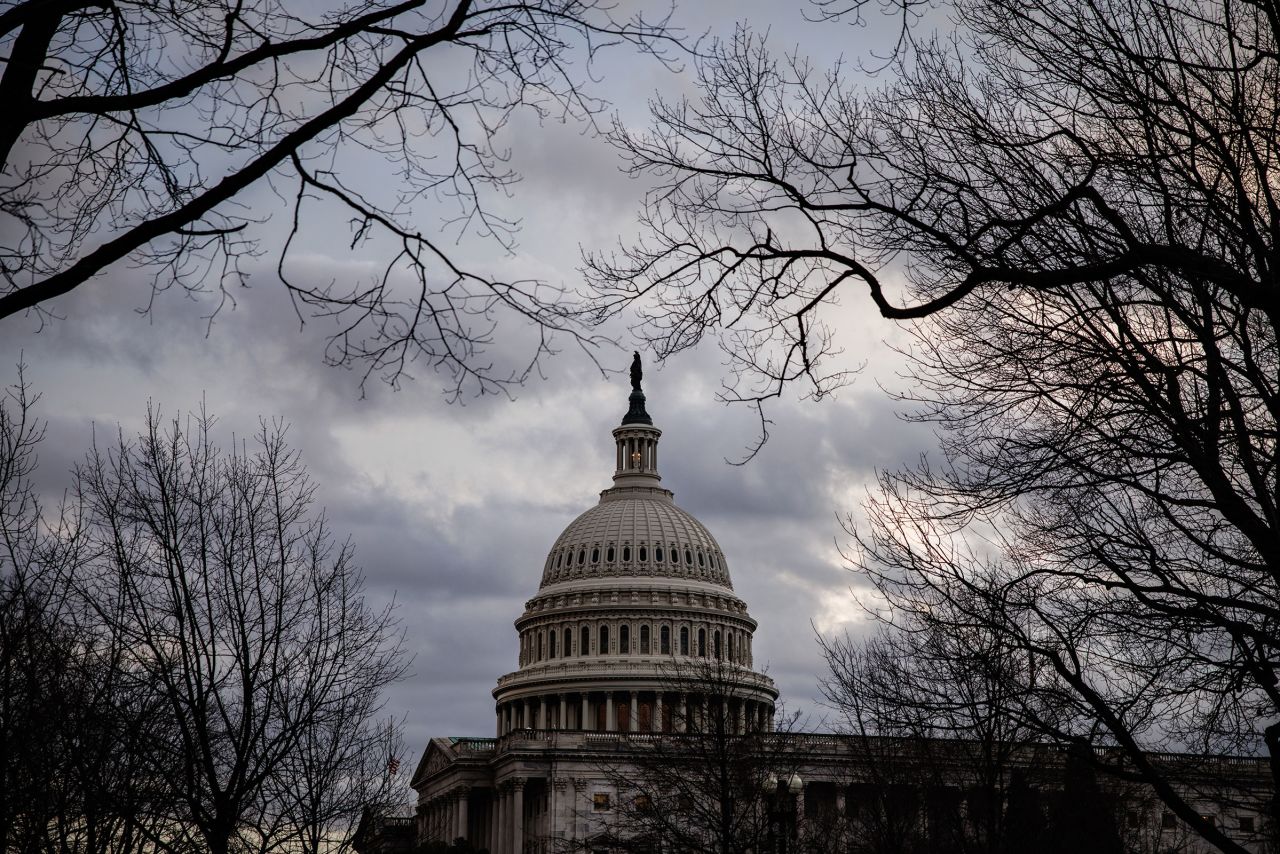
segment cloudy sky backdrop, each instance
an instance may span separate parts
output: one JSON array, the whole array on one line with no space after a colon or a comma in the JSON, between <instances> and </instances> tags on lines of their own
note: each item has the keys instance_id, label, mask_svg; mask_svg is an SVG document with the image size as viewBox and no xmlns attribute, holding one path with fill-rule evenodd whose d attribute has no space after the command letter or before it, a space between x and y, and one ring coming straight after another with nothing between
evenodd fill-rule
<instances>
[{"instance_id":1,"label":"cloudy sky backdrop","mask_svg":"<svg viewBox=\"0 0 1280 854\"><path fill-rule=\"evenodd\" d=\"M40 486L55 502L94 435L137 432L150 401L168 415L205 405L218 416L222 443L254 434L260 417L282 417L319 487L318 495L336 531L351 534L374 601L396 600L413 661L410 675L389 698L388 712L405 720L408 751L415 756L430 735L492 734L492 688L498 675L516 668L517 645L512 623L536 588L546 552L561 530L610 484L613 428L626 410L626 372L607 378L572 348L545 365L545 379L532 380L513 401L492 397L447 405L440 393L446 381L423 372L396 391L372 381L362 397L358 373L323 366L324 322L299 325L267 255L255 268L251 286L208 327L213 303L175 292L162 294L147 317L138 312L150 296L147 280L123 265L52 306L64 319L41 327L31 318L12 317L0 325L0 376L11 383L23 359L49 431L41 451ZM862 292L849 292L837 312L844 362L867 366L850 388L819 404L786 399L772 408L772 439L749 465L729 465L755 437L752 411L715 402L723 371L719 352L709 345L656 366L646 357L648 408L663 431L662 474L678 503L706 523L726 553L736 589L759 622L755 657L778 682L789 707L804 710L811 729L831 726L814 697L823 668L814 632L864 631L866 624L854 594L859 585L837 550L846 540L838 520L857 511L875 471L913 461L932 444L929 430L900 422L884 387L897 388L902 331L876 317ZM481 262L576 289L581 286L579 253L633 235L643 186L621 174L615 152L581 125L538 122L532 115L518 115L506 130L514 167L525 176L504 209L524 222L515 256L504 257L482 243L463 247ZM822 65L865 56L884 32L807 21L799 4L685 2L675 18L690 31L728 37L739 19L769 33L775 51L798 49ZM625 122L643 123L651 94L691 92L691 79L634 56L616 55L600 66L596 93L610 100ZM296 260L302 275L358 276L360 271L333 240ZM245 200L263 217L279 216L281 200L264 184ZM611 367L626 369L632 344L602 356Z\"/></svg>"}]
</instances>

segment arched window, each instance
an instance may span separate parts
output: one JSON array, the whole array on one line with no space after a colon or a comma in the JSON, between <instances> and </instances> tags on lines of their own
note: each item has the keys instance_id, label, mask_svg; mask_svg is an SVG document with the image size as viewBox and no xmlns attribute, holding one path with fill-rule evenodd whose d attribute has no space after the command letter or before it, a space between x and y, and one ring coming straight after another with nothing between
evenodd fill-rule
<instances>
[{"instance_id":1,"label":"arched window","mask_svg":"<svg viewBox=\"0 0 1280 854\"><path fill-rule=\"evenodd\" d=\"M688 627L681 627L680 632L680 655L689 655L689 631Z\"/></svg>"},{"instance_id":2,"label":"arched window","mask_svg":"<svg viewBox=\"0 0 1280 854\"><path fill-rule=\"evenodd\" d=\"M657 546L655 549L655 562L662 562L663 558L663 550L661 546Z\"/></svg>"},{"instance_id":3,"label":"arched window","mask_svg":"<svg viewBox=\"0 0 1280 854\"><path fill-rule=\"evenodd\" d=\"M599 637L598 654L603 655L609 653L609 628L606 624L599 627Z\"/></svg>"},{"instance_id":4,"label":"arched window","mask_svg":"<svg viewBox=\"0 0 1280 854\"><path fill-rule=\"evenodd\" d=\"M548 650L550 659L555 659L557 656L557 634L553 629L549 634L548 640L549 644Z\"/></svg>"},{"instance_id":5,"label":"arched window","mask_svg":"<svg viewBox=\"0 0 1280 854\"><path fill-rule=\"evenodd\" d=\"M647 548L643 545L639 547L639 562L647 562Z\"/></svg>"},{"instance_id":6,"label":"arched window","mask_svg":"<svg viewBox=\"0 0 1280 854\"><path fill-rule=\"evenodd\" d=\"M580 549L577 562L580 566L585 563L586 553L585 549Z\"/></svg>"},{"instance_id":7,"label":"arched window","mask_svg":"<svg viewBox=\"0 0 1280 854\"><path fill-rule=\"evenodd\" d=\"M698 633L698 655L701 657L705 657L707 652L706 645L706 632L705 628L699 628Z\"/></svg>"},{"instance_id":8,"label":"arched window","mask_svg":"<svg viewBox=\"0 0 1280 854\"><path fill-rule=\"evenodd\" d=\"M713 634L713 651L714 657L718 660L722 659L721 637L721 633L719 630L715 630Z\"/></svg>"},{"instance_id":9,"label":"arched window","mask_svg":"<svg viewBox=\"0 0 1280 854\"><path fill-rule=\"evenodd\" d=\"M624 546L622 552L622 560L625 562L630 562L631 558L631 550L629 546Z\"/></svg>"},{"instance_id":10,"label":"arched window","mask_svg":"<svg viewBox=\"0 0 1280 854\"><path fill-rule=\"evenodd\" d=\"M650 651L650 628L647 624L640 627L640 647L639 652L642 654L648 654Z\"/></svg>"},{"instance_id":11,"label":"arched window","mask_svg":"<svg viewBox=\"0 0 1280 854\"><path fill-rule=\"evenodd\" d=\"M678 547L673 546L671 550L671 559L673 563L678 564L680 561L680 553Z\"/></svg>"},{"instance_id":12,"label":"arched window","mask_svg":"<svg viewBox=\"0 0 1280 854\"><path fill-rule=\"evenodd\" d=\"M566 627L563 632L563 657L569 657L572 653L572 630Z\"/></svg>"},{"instance_id":13,"label":"arched window","mask_svg":"<svg viewBox=\"0 0 1280 854\"><path fill-rule=\"evenodd\" d=\"M541 661L545 654L545 634L543 631L539 631L537 638L536 660Z\"/></svg>"},{"instance_id":14,"label":"arched window","mask_svg":"<svg viewBox=\"0 0 1280 854\"><path fill-rule=\"evenodd\" d=\"M586 626L582 626L580 632L580 642L578 652L579 657L589 655L590 649L590 629Z\"/></svg>"},{"instance_id":15,"label":"arched window","mask_svg":"<svg viewBox=\"0 0 1280 854\"><path fill-rule=\"evenodd\" d=\"M670 634L670 627L666 625L660 626L660 647L659 652L663 655L667 655L671 653Z\"/></svg>"},{"instance_id":16,"label":"arched window","mask_svg":"<svg viewBox=\"0 0 1280 854\"><path fill-rule=\"evenodd\" d=\"M562 566L563 558L563 552L561 552L557 555L556 564L557 569Z\"/></svg>"},{"instance_id":17,"label":"arched window","mask_svg":"<svg viewBox=\"0 0 1280 854\"><path fill-rule=\"evenodd\" d=\"M630 634L629 625L624 624L620 627L619 634L619 654L630 654Z\"/></svg>"},{"instance_id":18,"label":"arched window","mask_svg":"<svg viewBox=\"0 0 1280 854\"><path fill-rule=\"evenodd\" d=\"M735 636L735 632L729 632L727 638L727 646L728 660L732 662L736 662L735 655L735 644L734 640Z\"/></svg>"},{"instance_id":19,"label":"arched window","mask_svg":"<svg viewBox=\"0 0 1280 854\"><path fill-rule=\"evenodd\" d=\"M606 552L606 562L613 563L615 558L615 551L614 547L610 546Z\"/></svg>"},{"instance_id":20,"label":"arched window","mask_svg":"<svg viewBox=\"0 0 1280 854\"><path fill-rule=\"evenodd\" d=\"M591 558L591 563L599 563L599 548L593 548Z\"/></svg>"},{"instance_id":21,"label":"arched window","mask_svg":"<svg viewBox=\"0 0 1280 854\"><path fill-rule=\"evenodd\" d=\"M690 550L686 549L685 553L685 557L686 563L692 565L693 561L692 553Z\"/></svg>"},{"instance_id":22,"label":"arched window","mask_svg":"<svg viewBox=\"0 0 1280 854\"><path fill-rule=\"evenodd\" d=\"M698 558L698 563L699 567L704 566L704 553L701 551L699 551L697 556Z\"/></svg>"}]
</instances>

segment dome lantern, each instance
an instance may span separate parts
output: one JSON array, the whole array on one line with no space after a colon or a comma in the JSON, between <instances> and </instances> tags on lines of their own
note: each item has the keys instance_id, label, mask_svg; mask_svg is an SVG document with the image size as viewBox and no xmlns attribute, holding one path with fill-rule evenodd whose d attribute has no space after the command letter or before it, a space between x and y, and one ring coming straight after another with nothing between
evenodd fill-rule
<instances>
[{"instance_id":1,"label":"dome lantern","mask_svg":"<svg viewBox=\"0 0 1280 854\"><path fill-rule=\"evenodd\" d=\"M629 399L629 408L620 425L612 431L616 445L616 463L613 478L616 487L639 486L652 486L661 480L658 470L657 451L661 430L653 426L652 418L645 409L645 396L641 387L642 371L638 351L633 356L630 372L632 389Z\"/></svg>"}]
</instances>

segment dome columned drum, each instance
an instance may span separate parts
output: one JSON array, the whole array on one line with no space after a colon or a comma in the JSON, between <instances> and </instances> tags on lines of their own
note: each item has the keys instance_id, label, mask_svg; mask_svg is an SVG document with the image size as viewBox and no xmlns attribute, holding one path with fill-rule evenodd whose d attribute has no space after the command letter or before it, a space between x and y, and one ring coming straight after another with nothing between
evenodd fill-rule
<instances>
[{"instance_id":1,"label":"dome columned drum","mask_svg":"<svg viewBox=\"0 0 1280 854\"><path fill-rule=\"evenodd\" d=\"M678 730L688 702L708 693L707 680L714 677L733 718L742 729L771 727L777 691L770 679L752 669L752 637L756 624L733 591L725 555L706 527L674 503L672 492L661 486L656 462L660 430L652 425L634 368L631 408L613 435L617 452L613 487L602 491L599 503L573 520L554 543L545 562L539 590L515 624L519 637L518 670L501 677L495 690L498 736L520 729L558 729L655 732Z\"/></svg>"}]
</instances>

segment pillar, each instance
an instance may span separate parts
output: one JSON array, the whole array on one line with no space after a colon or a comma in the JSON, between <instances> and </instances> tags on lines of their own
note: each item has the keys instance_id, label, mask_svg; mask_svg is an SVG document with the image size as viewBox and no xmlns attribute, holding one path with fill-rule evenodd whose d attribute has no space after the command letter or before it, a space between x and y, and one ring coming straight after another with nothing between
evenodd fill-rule
<instances>
[{"instance_id":1,"label":"pillar","mask_svg":"<svg viewBox=\"0 0 1280 854\"><path fill-rule=\"evenodd\" d=\"M507 822L509 810L507 793L501 786L495 789L495 803L493 835L495 844L491 850L495 854L504 850L507 838Z\"/></svg>"},{"instance_id":2,"label":"pillar","mask_svg":"<svg viewBox=\"0 0 1280 854\"><path fill-rule=\"evenodd\" d=\"M606 714L605 727L606 731L613 731L616 729L614 715L614 707L613 692L610 691L606 693Z\"/></svg>"},{"instance_id":3,"label":"pillar","mask_svg":"<svg viewBox=\"0 0 1280 854\"><path fill-rule=\"evenodd\" d=\"M453 838L468 838L469 825L469 797L470 791L469 787L464 787L458 795L456 809L456 815L455 832Z\"/></svg>"},{"instance_id":4,"label":"pillar","mask_svg":"<svg viewBox=\"0 0 1280 854\"><path fill-rule=\"evenodd\" d=\"M636 691L629 692L629 718L628 731L635 732L638 730L638 695Z\"/></svg>"},{"instance_id":5,"label":"pillar","mask_svg":"<svg viewBox=\"0 0 1280 854\"><path fill-rule=\"evenodd\" d=\"M689 727L687 703L687 696L684 692L679 694L679 719L678 724L681 732L689 733Z\"/></svg>"},{"instance_id":6,"label":"pillar","mask_svg":"<svg viewBox=\"0 0 1280 854\"><path fill-rule=\"evenodd\" d=\"M547 703L545 697L539 697L537 701L538 705L538 710L536 720L538 729L547 729Z\"/></svg>"},{"instance_id":7,"label":"pillar","mask_svg":"<svg viewBox=\"0 0 1280 854\"><path fill-rule=\"evenodd\" d=\"M740 700L735 706L733 719L734 723L734 733L740 735L744 733L744 700Z\"/></svg>"},{"instance_id":8,"label":"pillar","mask_svg":"<svg viewBox=\"0 0 1280 854\"><path fill-rule=\"evenodd\" d=\"M559 696L559 713L557 729L567 729L567 699L565 694L561 693Z\"/></svg>"},{"instance_id":9,"label":"pillar","mask_svg":"<svg viewBox=\"0 0 1280 854\"><path fill-rule=\"evenodd\" d=\"M534 726L533 703L532 698L526 698L523 703L524 709L524 715L523 720L524 728L531 728Z\"/></svg>"},{"instance_id":10,"label":"pillar","mask_svg":"<svg viewBox=\"0 0 1280 854\"><path fill-rule=\"evenodd\" d=\"M654 716L655 714L653 729L655 732L663 732L664 715L663 702L663 691L657 691L655 697Z\"/></svg>"},{"instance_id":11,"label":"pillar","mask_svg":"<svg viewBox=\"0 0 1280 854\"><path fill-rule=\"evenodd\" d=\"M524 779L515 779L513 783L511 803L512 821L512 844L509 850L510 854L522 854L524 837L523 793Z\"/></svg>"},{"instance_id":12,"label":"pillar","mask_svg":"<svg viewBox=\"0 0 1280 854\"><path fill-rule=\"evenodd\" d=\"M497 808L498 804L497 797L497 791L490 789L486 805L484 844L488 851L496 853L497 837Z\"/></svg>"},{"instance_id":13,"label":"pillar","mask_svg":"<svg viewBox=\"0 0 1280 854\"><path fill-rule=\"evenodd\" d=\"M587 692L581 692L581 710L579 720L579 729L584 730L588 730L590 721L589 712L589 700Z\"/></svg>"}]
</instances>

